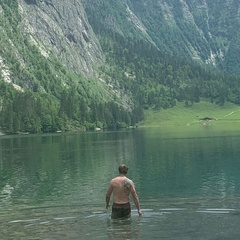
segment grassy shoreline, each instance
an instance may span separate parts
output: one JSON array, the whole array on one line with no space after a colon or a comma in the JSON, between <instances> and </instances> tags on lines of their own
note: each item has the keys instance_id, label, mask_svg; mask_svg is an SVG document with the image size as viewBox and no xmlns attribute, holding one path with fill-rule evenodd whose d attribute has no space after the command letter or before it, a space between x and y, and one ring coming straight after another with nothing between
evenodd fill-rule
<instances>
[{"instance_id":1,"label":"grassy shoreline","mask_svg":"<svg viewBox=\"0 0 240 240\"><path fill-rule=\"evenodd\" d=\"M240 124L240 106L234 105L236 104L227 103L223 106L218 105L206 102L202 102L198 103L194 103L193 106L185 107L183 103L178 103L175 107L168 109L164 109L156 111L151 109L145 111L145 119L139 123L139 127L170 127L198 125L200 124L204 125L208 124L215 125L221 125L221 126L225 125L228 127L231 125ZM217 119L216 120L208 121L201 121L200 119L205 117L209 117Z\"/></svg>"}]
</instances>

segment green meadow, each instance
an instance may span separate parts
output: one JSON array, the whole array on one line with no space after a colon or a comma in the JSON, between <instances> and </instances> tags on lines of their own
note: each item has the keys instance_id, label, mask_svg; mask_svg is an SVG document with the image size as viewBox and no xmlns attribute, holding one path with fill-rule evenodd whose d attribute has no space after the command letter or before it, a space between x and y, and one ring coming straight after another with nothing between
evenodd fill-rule
<instances>
[{"instance_id":1,"label":"green meadow","mask_svg":"<svg viewBox=\"0 0 240 240\"><path fill-rule=\"evenodd\" d=\"M223 106L218 105L206 102L195 103L191 106L185 107L183 103L179 102L175 107L168 109L164 109L156 111L151 109L145 111L145 120L139 123L139 127L160 127L169 128L189 126L213 126L228 129L234 129L240 126L240 106L234 105L236 104L227 103ZM214 120L208 121L204 121L200 119L207 117L210 118L214 118Z\"/></svg>"}]
</instances>

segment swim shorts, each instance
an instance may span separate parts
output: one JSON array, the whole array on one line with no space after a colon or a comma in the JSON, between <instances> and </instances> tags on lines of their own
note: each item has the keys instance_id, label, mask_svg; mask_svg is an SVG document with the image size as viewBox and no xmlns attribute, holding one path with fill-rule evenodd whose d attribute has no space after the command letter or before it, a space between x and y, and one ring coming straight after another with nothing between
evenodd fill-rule
<instances>
[{"instance_id":1,"label":"swim shorts","mask_svg":"<svg viewBox=\"0 0 240 240\"><path fill-rule=\"evenodd\" d=\"M113 203L112 207L112 211L111 218L115 219L122 218L129 218L131 215L131 208L130 203L121 204Z\"/></svg>"}]
</instances>

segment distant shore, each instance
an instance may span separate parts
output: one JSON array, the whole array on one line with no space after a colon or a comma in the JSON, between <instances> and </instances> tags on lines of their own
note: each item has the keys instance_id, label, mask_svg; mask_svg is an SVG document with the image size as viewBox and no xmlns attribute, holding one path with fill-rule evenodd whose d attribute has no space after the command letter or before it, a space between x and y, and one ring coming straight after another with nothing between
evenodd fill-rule
<instances>
[{"instance_id":1,"label":"distant shore","mask_svg":"<svg viewBox=\"0 0 240 240\"><path fill-rule=\"evenodd\" d=\"M185 107L183 103L177 103L177 106L167 109L158 110L150 109L145 111L145 119L137 125L140 127L158 127L162 126L167 127L177 126L204 125L208 125L212 124L216 125L225 125L229 128L234 123L240 123L240 106L235 105L227 102L224 106L219 106L219 105L206 102L201 102L199 103L194 103L193 106Z\"/></svg>"}]
</instances>

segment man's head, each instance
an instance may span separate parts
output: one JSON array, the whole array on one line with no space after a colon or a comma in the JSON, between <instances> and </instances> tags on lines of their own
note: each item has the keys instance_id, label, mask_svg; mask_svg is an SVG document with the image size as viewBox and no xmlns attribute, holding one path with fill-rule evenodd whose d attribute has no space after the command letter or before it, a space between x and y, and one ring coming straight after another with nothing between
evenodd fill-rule
<instances>
[{"instance_id":1,"label":"man's head","mask_svg":"<svg viewBox=\"0 0 240 240\"><path fill-rule=\"evenodd\" d=\"M127 174L128 170L128 169L125 164L121 164L119 167L119 174Z\"/></svg>"}]
</instances>

